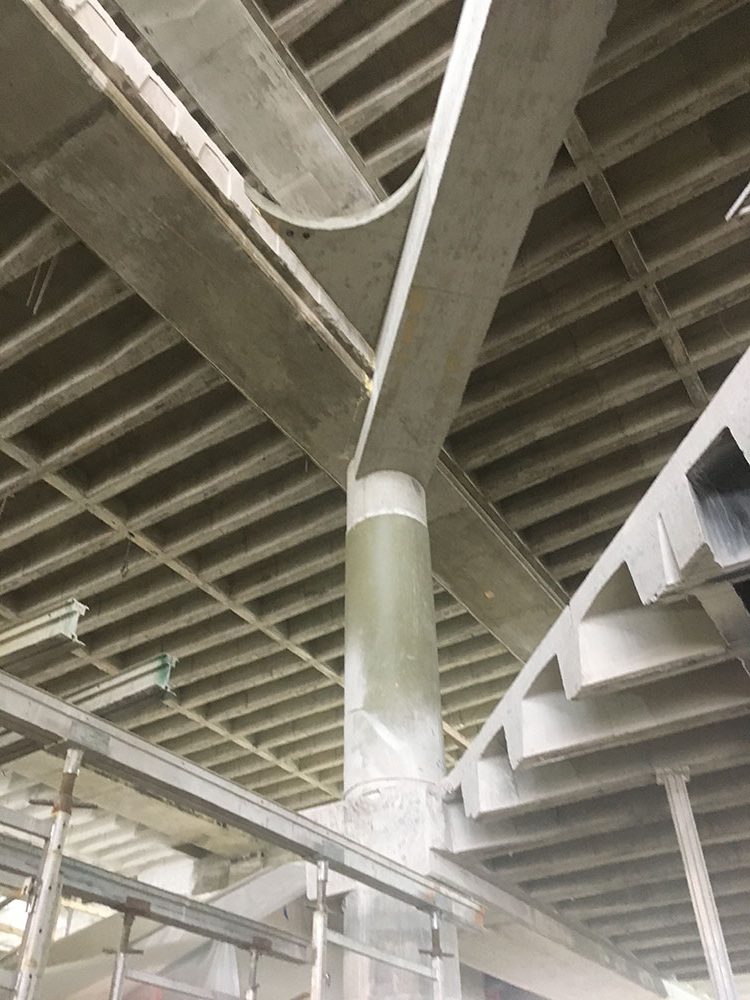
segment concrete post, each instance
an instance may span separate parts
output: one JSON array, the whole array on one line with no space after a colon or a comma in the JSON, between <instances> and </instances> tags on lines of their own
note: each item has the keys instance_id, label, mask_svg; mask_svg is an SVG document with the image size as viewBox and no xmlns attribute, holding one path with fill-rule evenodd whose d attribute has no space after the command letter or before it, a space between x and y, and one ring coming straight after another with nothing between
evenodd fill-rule
<instances>
[{"instance_id":1,"label":"concrete post","mask_svg":"<svg viewBox=\"0 0 750 1000\"><path fill-rule=\"evenodd\" d=\"M41 871L35 887L35 895L31 913L27 923L16 985L16 1000L33 1000L38 995L56 923L61 893L60 874L64 845L71 816L73 801L73 791L83 755L79 750L72 749L67 751L57 798L53 808L53 821L43 857Z\"/></svg>"},{"instance_id":2,"label":"concrete post","mask_svg":"<svg viewBox=\"0 0 750 1000\"><path fill-rule=\"evenodd\" d=\"M738 1000L731 966L715 900L687 789L688 770L669 770L657 771L657 781L664 786L668 799L683 862L697 924L709 973L717 1000Z\"/></svg>"},{"instance_id":3,"label":"concrete post","mask_svg":"<svg viewBox=\"0 0 750 1000\"><path fill-rule=\"evenodd\" d=\"M430 845L441 837L443 814L438 785L443 773L443 743L431 563L423 487L410 476L397 472L377 472L357 479L349 469L346 560L345 723L344 788L345 812L350 835L419 872L428 869ZM348 894L344 903L345 933L352 938L416 962L431 950L430 917L363 887ZM431 983L411 973L386 966L362 956L344 955L344 1000L368 1000L387 996L396 1000L421 1000L432 997ZM459 996L457 965L447 975L446 999Z\"/></svg>"}]
</instances>

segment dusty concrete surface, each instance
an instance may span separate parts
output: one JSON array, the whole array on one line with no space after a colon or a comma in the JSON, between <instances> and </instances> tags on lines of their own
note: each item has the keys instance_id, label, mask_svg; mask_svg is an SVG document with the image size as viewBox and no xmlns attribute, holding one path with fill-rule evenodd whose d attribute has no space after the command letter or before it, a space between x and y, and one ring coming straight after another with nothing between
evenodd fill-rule
<instances>
[{"instance_id":1,"label":"dusty concrete surface","mask_svg":"<svg viewBox=\"0 0 750 1000\"><path fill-rule=\"evenodd\" d=\"M14 66L1 134L28 180L54 152L75 107L85 115L74 126L103 140L96 163L80 145L36 194L9 172L0 177L0 273L3 319L0 335L0 613L11 622L72 593L91 604L83 654L48 664L34 679L60 693L165 649L182 657L176 682L182 702L126 720L144 735L294 807L338 797L342 773L343 495L298 445L329 467L308 436L327 421L343 469L354 427L351 407L336 412L335 381L363 410L371 360L365 337L350 339L306 313L304 323L268 308L250 261L268 278L266 253L257 256L261 219L249 238L219 199L210 200L173 150L154 216L170 223L145 255L157 224L147 212L129 229L129 206L147 195L137 184L151 160L133 154L98 99L80 104L50 85L61 64L48 48L27 60L7 29L5 67ZM750 167L746 38L750 9L739 0L696 0L678 5L622 0L503 291L448 440L438 486L430 484L437 631L447 759L452 763L481 726L515 674L747 345L747 228L722 222ZM266 13L369 170L390 192L410 174L422 152L459 3L288 4L267 0ZM694 929L660 804L630 787L601 797L601 810L562 801L503 823L502 837L529 852L515 862L514 877L562 878L590 868L586 830L615 839L595 847L602 864L593 894L558 905L683 977L701 976ZM746 956L746 740L741 719L703 727L699 743L707 775L695 774L693 787L719 900L740 970ZM580 759L553 764L556 793L601 780L615 760L630 777L649 762L631 750L603 750L595 768ZM205 338L215 320L240 345L242 366L212 368L161 315ZM684 615L647 616L659 636L685 621L681 665L715 647L691 605ZM565 676L573 685L594 684L599 673L595 623L580 672ZM91 197L91 168L101 169L101 190L75 219L52 200ZM150 858L186 846L161 817ZM303 411L289 439L266 418L272 407ZM202 122L243 177L251 172L204 114ZM525 803L539 792L530 770L513 787ZM98 245L96 222L113 232L111 212L124 205L109 246ZM279 368L267 321L289 347ZM671 877L658 897L650 889L657 868ZM653 871L631 842L632 816ZM323 396L291 392L298 383L317 384ZM560 693L539 691L543 717ZM48 141L24 149L18 129ZM674 735L670 752L684 755L688 739ZM562 862L549 830L569 844ZM194 200L177 201L175 175ZM712 611L742 600L724 594ZM161 274L163 298L147 291ZM343 376L321 343L345 363ZM56 107L58 128L44 131ZM37 102L23 106L24 85Z\"/></svg>"}]
</instances>

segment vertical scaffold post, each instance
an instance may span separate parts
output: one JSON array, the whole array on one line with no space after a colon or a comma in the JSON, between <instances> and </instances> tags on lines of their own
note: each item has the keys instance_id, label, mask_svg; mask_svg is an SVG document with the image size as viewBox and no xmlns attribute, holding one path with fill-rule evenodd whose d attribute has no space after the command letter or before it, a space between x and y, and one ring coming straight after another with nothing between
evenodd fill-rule
<instances>
[{"instance_id":1,"label":"vertical scaffold post","mask_svg":"<svg viewBox=\"0 0 750 1000\"><path fill-rule=\"evenodd\" d=\"M317 862L317 882L316 905L313 915L312 938L313 962L312 966L310 1000L323 1000L326 977L327 923L328 919L327 900L328 862L324 860Z\"/></svg>"},{"instance_id":2,"label":"vertical scaffold post","mask_svg":"<svg viewBox=\"0 0 750 1000\"><path fill-rule=\"evenodd\" d=\"M657 781L665 788L684 866L695 916L709 973L717 1000L738 1000L730 962L715 900L687 788L689 773L687 769L664 769L657 772Z\"/></svg>"},{"instance_id":3,"label":"vertical scaffold post","mask_svg":"<svg viewBox=\"0 0 750 1000\"><path fill-rule=\"evenodd\" d=\"M255 949L251 949L249 953L250 964L249 967L249 984L246 993L246 1000L258 1000L259 991L258 978L259 952Z\"/></svg>"},{"instance_id":4,"label":"vertical scaffold post","mask_svg":"<svg viewBox=\"0 0 750 1000\"><path fill-rule=\"evenodd\" d=\"M441 946L439 915L434 910L431 914L431 940L432 946L431 950L433 977L433 992L434 1000L445 1000L445 974L443 958L445 957Z\"/></svg>"},{"instance_id":5,"label":"vertical scaffold post","mask_svg":"<svg viewBox=\"0 0 750 1000\"><path fill-rule=\"evenodd\" d=\"M121 1000L123 993L125 978L125 968L127 956L130 950L130 937L135 915L131 913L124 913L119 948L115 957L115 963L110 987L109 1000Z\"/></svg>"},{"instance_id":6,"label":"vertical scaffold post","mask_svg":"<svg viewBox=\"0 0 750 1000\"><path fill-rule=\"evenodd\" d=\"M46 964L58 913L61 891L60 873L64 846L73 808L73 792L83 755L81 750L69 749L66 755L58 793L53 808L53 820L43 857L40 875L36 881L32 908L27 924L16 986L15 1000L35 1000Z\"/></svg>"}]
</instances>

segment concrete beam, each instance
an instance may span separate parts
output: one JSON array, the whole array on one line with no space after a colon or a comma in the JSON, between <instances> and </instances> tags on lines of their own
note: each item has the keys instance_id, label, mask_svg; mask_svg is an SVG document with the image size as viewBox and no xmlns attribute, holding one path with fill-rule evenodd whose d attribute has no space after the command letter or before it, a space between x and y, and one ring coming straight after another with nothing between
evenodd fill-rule
<instances>
[{"instance_id":1,"label":"concrete beam","mask_svg":"<svg viewBox=\"0 0 750 1000\"><path fill-rule=\"evenodd\" d=\"M600 750L595 753L514 772L506 754L498 750L472 763L474 742L447 781L449 787L460 773L464 805L468 816L473 818L507 816L590 799L628 789L639 788L653 783L655 766L678 766L688 761L694 774L703 773L750 762L750 747L746 738L747 725L745 719L694 729L632 746Z\"/></svg>"},{"instance_id":2,"label":"concrete beam","mask_svg":"<svg viewBox=\"0 0 750 1000\"><path fill-rule=\"evenodd\" d=\"M529 694L510 708L505 730L510 762L513 767L559 760L600 749L627 744L747 714L750 707L750 680L742 662L731 661L691 673L683 678L661 680L631 691L572 701L567 700L562 689Z\"/></svg>"},{"instance_id":3,"label":"concrete beam","mask_svg":"<svg viewBox=\"0 0 750 1000\"><path fill-rule=\"evenodd\" d=\"M635 742L659 735L660 722L689 727L699 725L702 708L711 711L708 701L689 710L686 700L702 686L700 667L744 657L750 638L750 615L733 580L744 578L750 567L750 536L746 527L750 496L750 354L745 354L576 593L569 606L538 647L447 782L455 790L479 759L507 745L512 764L549 759L590 748L601 741ZM750 685L744 671L735 672L731 664L707 673L736 687L723 707L714 702L719 718L743 713L750 704ZM652 696L658 701L664 682L658 679L690 667L690 674L670 682L679 688L663 702L664 714L651 702L642 728L637 718ZM548 733L537 727L543 717L553 725ZM558 723L570 729L564 738Z\"/></svg>"},{"instance_id":4,"label":"concrete beam","mask_svg":"<svg viewBox=\"0 0 750 1000\"><path fill-rule=\"evenodd\" d=\"M51 12L19 0L7 14L2 55L34 49L38 52L39 78L9 64L0 86L25 81L15 109L0 118L0 157L60 216L69 217L76 232L158 311L183 331L197 327L189 315L208 324L228 350L213 353L212 361L231 380L246 383L249 373L275 370L264 393L258 381L251 390L261 408L297 425L297 443L308 448L318 434L329 440L328 469L348 446L349 428L336 431L365 401L369 352L359 336L248 202L240 177L97 4L58 4L54 9L73 31L80 30L70 18L74 12L93 32L100 45L82 32L79 37L101 61L112 55L139 97L138 111L94 64ZM51 155L46 154L52 134L67 136ZM64 194L59 176L78 178ZM184 147L181 159L171 153L168 143ZM284 397L298 410L296 417L281 403ZM79 126L84 119L95 123L89 129ZM237 322L240 317L254 317L251 324ZM308 393L291 391L306 384ZM108 202L107 218L99 214ZM174 284L179 269L183 279Z\"/></svg>"},{"instance_id":5,"label":"concrete beam","mask_svg":"<svg viewBox=\"0 0 750 1000\"><path fill-rule=\"evenodd\" d=\"M0 158L139 294L342 485L367 402L373 359L370 348L326 293L246 198L242 179L96 3L54 3L54 15L37 0L11 0L1 37L0 92L7 95L0 109ZM433 535L433 567L438 578L483 624L515 652L525 656L564 603L561 590L490 507L448 465L442 465L428 487L428 510L442 522ZM516 599L510 612L498 595L508 593ZM128 81L128 98L113 82L112 77Z\"/></svg>"},{"instance_id":6,"label":"concrete beam","mask_svg":"<svg viewBox=\"0 0 750 1000\"><path fill-rule=\"evenodd\" d=\"M464 7L426 148L424 170L377 347L374 384L357 453L358 475L385 469L401 470L426 484L460 401L469 375L542 188L613 11L614 3L558 3L553 20L545 3L499 4L481 0Z\"/></svg>"},{"instance_id":7,"label":"concrete beam","mask_svg":"<svg viewBox=\"0 0 750 1000\"><path fill-rule=\"evenodd\" d=\"M460 934L459 944L462 963L555 1000L577 1000L586 995L605 996L610 1000L629 1000L666 995L664 985L655 970L583 928L575 925L532 900L519 890L509 891L447 859L433 855L433 873L448 882L476 894L486 908L488 930L481 934Z\"/></svg>"},{"instance_id":8,"label":"concrete beam","mask_svg":"<svg viewBox=\"0 0 750 1000\"><path fill-rule=\"evenodd\" d=\"M750 760L745 720L750 711L750 685L744 665L750 630L744 582L750 566L750 540L747 513L750 508L750 430L748 384L750 355L745 356L680 446L500 702L447 783L448 791L461 790L468 823L455 825L469 857L492 859L492 838L504 842L491 865L501 877L521 881L532 894L578 919L613 918L683 903L687 895L675 842L661 820L608 808L600 818L592 799L652 783L656 772L689 767L706 776ZM747 890L745 877L736 874L747 867L746 804L732 809L732 800L714 796L698 818L718 898ZM547 810L531 828L541 847L523 851L524 812ZM561 856L553 836L558 825L565 840L577 831L578 838ZM549 812L564 803L578 803L589 825L570 808L564 815ZM492 817L492 823L470 834L471 818ZM683 968L660 951L659 969ZM741 771L735 793L742 803Z\"/></svg>"},{"instance_id":9,"label":"concrete beam","mask_svg":"<svg viewBox=\"0 0 750 1000\"><path fill-rule=\"evenodd\" d=\"M264 186L285 210L318 216L347 213L375 205L383 192L375 176L365 177L365 165L255 0L216 0L209 4L186 6L178 0L119 0L120 7Z\"/></svg>"}]
</instances>

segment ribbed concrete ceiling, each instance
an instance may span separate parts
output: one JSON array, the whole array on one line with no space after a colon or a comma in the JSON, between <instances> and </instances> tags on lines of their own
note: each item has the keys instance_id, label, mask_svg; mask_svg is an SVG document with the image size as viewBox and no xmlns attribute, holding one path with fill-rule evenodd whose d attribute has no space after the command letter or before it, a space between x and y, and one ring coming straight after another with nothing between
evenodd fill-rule
<instances>
[{"instance_id":1,"label":"ribbed concrete ceiling","mask_svg":"<svg viewBox=\"0 0 750 1000\"><path fill-rule=\"evenodd\" d=\"M6 620L29 616L71 595L91 605L80 632L87 650L57 663L35 679L58 694L165 650L181 658L174 680L180 701L130 719L132 730L296 809L338 797L341 790L342 734L344 497L339 488L121 282L24 188L4 174L0 194L0 611ZM746 64L750 4L736 0L623 0L505 290L447 444L459 463L569 593L574 590L750 341L750 228L725 224L722 217L750 172L750 76ZM420 157L460 4L435 0L309 0L291 4L268 1L266 11L386 191L406 179ZM448 594L435 586L448 761L476 732L518 668L517 661ZM600 930L617 935L602 913Z\"/></svg>"}]
</instances>

